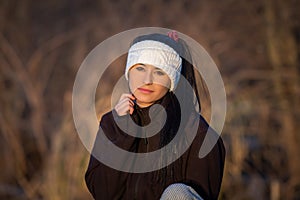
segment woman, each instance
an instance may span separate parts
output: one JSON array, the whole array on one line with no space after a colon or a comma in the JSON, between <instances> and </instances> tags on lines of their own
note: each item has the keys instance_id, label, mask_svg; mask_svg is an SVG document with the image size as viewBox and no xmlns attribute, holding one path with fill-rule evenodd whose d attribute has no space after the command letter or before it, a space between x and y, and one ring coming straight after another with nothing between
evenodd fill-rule
<instances>
[{"instance_id":1,"label":"woman","mask_svg":"<svg viewBox=\"0 0 300 200\"><path fill-rule=\"evenodd\" d=\"M116 145L129 152L142 153L153 152L169 144L180 129L182 121L182 106L174 93L179 90L184 91L183 79L187 80L195 93L200 111L200 101L193 66L185 59L188 55L188 49L182 40L178 38L176 32L169 32L168 36L160 34L154 34L139 36L133 42L128 53L125 75L129 85L130 93L124 93L112 111L104 115L100 122L100 127L108 138ZM223 174L225 155L225 149L220 137L208 155L203 158L198 157L199 150L206 135L209 126L202 116L194 109L190 116L199 120L196 136L186 151L177 159L176 154L178 148L176 144L170 152L165 152L157 161L162 167L156 170L145 173L131 173L119 171L100 163L92 154L86 174L86 183L90 192L96 200L103 199L107 200L116 199L218 199ZM162 105L166 112L166 119L161 129L157 134L147 137L148 132L141 129L136 129L129 127L125 130L121 128L116 121L123 121L133 120L139 127L146 127L154 121L161 121L158 109L154 105ZM134 137L127 134L128 130L132 131L136 130L137 134L145 134L145 137ZM176 159L171 164L163 165L175 154ZM190 134L187 125L183 132L184 136ZM186 95L185 102L190 102L193 96ZM149 112L156 113L154 120L149 117ZM95 152L98 142L97 137L93 148ZM181 144L187 141L182 141Z\"/></svg>"}]
</instances>

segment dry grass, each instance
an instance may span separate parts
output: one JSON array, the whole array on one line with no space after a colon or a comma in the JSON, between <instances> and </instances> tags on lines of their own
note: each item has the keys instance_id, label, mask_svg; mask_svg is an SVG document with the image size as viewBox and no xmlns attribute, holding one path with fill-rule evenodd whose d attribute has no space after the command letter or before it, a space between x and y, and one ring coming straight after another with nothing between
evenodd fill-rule
<instances>
[{"instance_id":1,"label":"dry grass","mask_svg":"<svg viewBox=\"0 0 300 200\"><path fill-rule=\"evenodd\" d=\"M233 1L224 2L216 1L203 1L171 3L167 1L152 3L142 0L133 5L134 13L124 2L114 3L107 0L97 1L91 6L86 5L80 0L74 1L71 7L64 1L46 1L41 4L30 0L20 2L13 0L0 2L0 156L2 160L0 164L0 199L22 200L29 199L73 199L91 199L84 182L84 175L89 157L89 153L84 147L77 134L72 117L71 104L72 89L76 73L82 61L95 46L109 36L130 28L142 26L152 26L171 27L191 36L204 45L217 64L224 79L228 102L226 123L222 134L227 150L226 166L220 199L270 199L274 200L299 198L300 178L299 145L300 141L298 123L300 117L299 66L299 5L296 1L251 1L247 2ZM96 108L99 119L110 107L110 94L112 85L106 84L97 91ZM120 60L113 64L118 67L112 73L108 73L105 81L110 84L116 77L122 73L118 68L124 61ZM210 118L210 97L203 95L203 116Z\"/></svg>"}]
</instances>

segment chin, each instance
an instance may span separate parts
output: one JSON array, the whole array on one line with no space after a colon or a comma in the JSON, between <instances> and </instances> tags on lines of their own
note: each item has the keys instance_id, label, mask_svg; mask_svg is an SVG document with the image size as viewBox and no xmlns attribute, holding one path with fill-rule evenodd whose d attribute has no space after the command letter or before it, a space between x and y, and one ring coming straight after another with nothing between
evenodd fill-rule
<instances>
[{"instance_id":1,"label":"chin","mask_svg":"<svg viewBox=\"0 0 300 200\"><path fill-rule=\"evenodd\" d=\"M148 104L152 104L150 103L155 102L149 99L143 98L137 98L137 101L143 103Z\"/></svg>"},{"instance_id":2,"label":"chin","mask_svg":"<svg viewBox=\"0 0 300 200\"><path fill-rule=\"evenodd\" d=\"M149 98L142 97L138 95L135 95L136 98L138 102L145 104L150 104L154 102L156 100L153 100Z\"/></svg>"}]
</instances>

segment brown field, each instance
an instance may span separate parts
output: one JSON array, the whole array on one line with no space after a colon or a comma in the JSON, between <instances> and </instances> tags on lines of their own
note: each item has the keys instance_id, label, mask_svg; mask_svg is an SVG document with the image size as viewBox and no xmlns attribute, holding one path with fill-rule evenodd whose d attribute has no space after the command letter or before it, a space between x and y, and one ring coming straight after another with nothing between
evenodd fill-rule
<instances>
[{"instance_id":1,"label":"brown field","mask_svg":"<svg viewBox=\"0 0 300 200\"><path fill-rule=\"evenodd\" d=\"M76 132L72 116L72 89L76 73L84 59L93 48L108 37L131 28L154 26L174 29L191 37L200 43L214 59L224 80L227 97L227 113L225 125L222 134L227 152L225 171L220 198L221 200L280 199L300 199L300 130L298 126L300 121L300 3L296 0L256 0L250 1L228 0L197 1L143 0L136 1L100 0L95 1L77 0L70 1L64 0L43 1L23 0L2 0L0 4L0 167L0 199L13 200L37 199L54 200L71 200L92 199L85 186L84 175L90 155L82 144ZM112 64L118 67L108 73L101 88L97 91L96 107L99 117L110 108L110 100L111 84L124 70L122 59ZM209 101L203 101L203 114L207 119L210 115Z\"/></svg>"}]
</instances>

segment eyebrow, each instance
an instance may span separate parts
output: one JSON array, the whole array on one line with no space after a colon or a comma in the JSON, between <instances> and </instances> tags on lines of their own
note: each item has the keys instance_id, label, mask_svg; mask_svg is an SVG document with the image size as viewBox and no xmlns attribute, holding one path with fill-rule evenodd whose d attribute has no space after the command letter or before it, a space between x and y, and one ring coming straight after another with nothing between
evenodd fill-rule
<instances>
[{"instance_id":1,"label":"eyebrow","mask_svg":"<svg viewBox=\"0 0 300 200\"><path fill-rule=\"evenodd\" d=\"M153 67L157 70L159 70L164 71L160 68L156 67ZM140 63L136 64L139 65L146 66L146 64Z\"/></svg>"}]
</instances>

